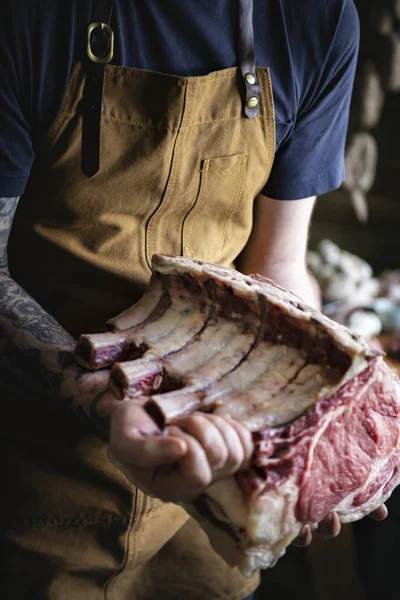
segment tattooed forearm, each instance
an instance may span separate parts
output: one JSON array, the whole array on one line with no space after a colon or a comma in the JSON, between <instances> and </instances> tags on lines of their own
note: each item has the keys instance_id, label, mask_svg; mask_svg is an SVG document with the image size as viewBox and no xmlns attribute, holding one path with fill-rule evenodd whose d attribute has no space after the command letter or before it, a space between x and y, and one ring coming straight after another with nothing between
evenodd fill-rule
<instances>
[{"instance_id":1,"label":"tattooed forearm","mask_svg":"<svg viewBox=\"0 0 400 600\"><path fill-rule=\"evenodd\" d=\"M19 197L13 198L0 198L0 270L4 270L8 268L7 251L7 244L12 223L18 203Z\"/></svg>"},{"instance_id":2,"label":"tattooed forearm","mask_svg":"<svg viewBox=\"0 0 400 600\"><path fill-rule=\"evenodd\" d=\"M0 312L3 318L7 318L16 329L23 329L39 341L48 344L67 347L73 349L75 345L74 339L35 301L14 281L10 278L0 279Z\"/></svg>"},{"instance_id":3,"label":"tattooed forearm","mask_svg":"<svg viewBox=\"0 0 400 600\"><path fill-rule=\"evenodd\" d=\"M98 400L107 388L108 372L88 373L74 362L73 355L76 343L73 337L68 334L54 318L50 315L12 279L8 271L7 254L7 246L13 219L19 198L2 199L0 201L0 392L20 401L22 407L24 399L39 398L42 406L46 405L51 410L67 410L74 412L80 419L84 417L104 433L107 428L107 421L98 418L96 410Z\"/></svg>"},{"instance_id":4,"label":"tattooed forearm","mask_svg":"<svg viewBox=\"0 0 400 600\"><path fill-rule=\"evenodd\" d=\"M0 274L0 387L9 395L28 398L37 397L52 410L74 412L82 423L93 424L102 437L106 436L108 421L98 417L96 411L98 400L107 388L108 374L106 370L99 373L89 373L77 365L73 359L76 341L9 276Z\"/></svg>"}]
</instances>

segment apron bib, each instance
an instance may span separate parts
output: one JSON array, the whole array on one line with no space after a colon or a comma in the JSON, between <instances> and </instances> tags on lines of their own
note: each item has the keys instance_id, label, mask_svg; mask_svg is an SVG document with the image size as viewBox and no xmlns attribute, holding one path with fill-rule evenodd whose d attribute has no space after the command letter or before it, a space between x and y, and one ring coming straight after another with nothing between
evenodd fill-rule
<instances>
[{"instance_id":1,"label":"apron bib","mask_svg":"<svg viewBox=\"0 0 400 600\"><path fill-rule=\"evenodd\" d=\"M273 163L275 144L275 127L271 83L268 68L254 68L260 92L256 118L245 115L247 93L241 68L231 68L200 77L181 77L106 65L103 82L103 99L99 130L100 168L91 178L82 171L82 160L95 144L82 145L83 113L86 73L85 65L76 65L58 118L44 139L37 156L26 192L20 201L10 238L10 266L16 280L72 334L100 331L106 321L138 300L150 276L150 265L153 252L181 255L231 266L246 244L252 228L253 202L266 183ZM30 248L20 262L18 247Z\"/></svg>"},{"instance_id":2,"label":"apron bib","mask_svg":"<svg viewBox=\"0 0 400 600\"><path fill-rule=\"evenodd\" d=\"M9 247L10 270L17 281L72 334L101 330L105 321L138 300L150 276L151 258L154 252L188 256L231 266L246 244L252 230L253 202L267 182L274 158L275 128L272 90L269 70L255 67L251 0L240 0L240 66L197 77L182 77L105 64L112 54L111 0L94 1L93 27L89 37L89 58L74 67L61 111L39 147L30 180L15 217ZM241 600L255 589L258 579L247 581L214 553L201 529L181 508L152 499L137 490L106 460L107 445L78 426L75 420L49 414L39 401L17 399L4 440L9 483L6 505L2 512L7 573L0 582L0 597L48 600L155 600ZM97 41L105 40L103 47L94 52ZM21 248L28 249L19 260Z\"/></svg>"}]
</instances>

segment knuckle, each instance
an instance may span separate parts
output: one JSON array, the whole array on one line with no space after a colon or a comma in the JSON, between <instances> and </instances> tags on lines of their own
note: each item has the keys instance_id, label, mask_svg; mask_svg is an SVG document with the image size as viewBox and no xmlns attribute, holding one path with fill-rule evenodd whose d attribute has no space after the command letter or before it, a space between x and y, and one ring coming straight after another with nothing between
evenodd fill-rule
<instances>
[{"instance_id":1,"label":"knuckle","mask_svg":"<svg viewBox=\"0 0 400 600\"><path fill-rule=\"evenodd\" d=\"M193 435L197 438L206 438L207 432L210 427L210 424L206 417L196 414L187 417L183 423L184 430Z\"/></svg>"},{"instance_id":2,"label":"knuckle","mask_svg":"<svg viewBox=\"0 0 400 600\"><path fill-rule=\"evenodd\" d=\"M227 426L231 427L231 426L228 419L222 416L215 414L210 414L209 416L212 421L221 428L226 428Z\"/></svg>"},{"instance_id":3,"label":"knuckle","mask_svg":"<svg viewBox=\"0 0 400 600\"><path fill-rule=\"evenodd\" d=\"M253 442L253 437L252 432L248 428L243 425L241 425L242 430L242 434L245 442L249 448L253 451L254 447Z\"/></svg>"},{"instance_id":4,"label":"knuckle","mask_svg":"<svg viewBox=\"0 0 400 600\"><path fill-rule=\"evenodd\" d=\"M199 489L204 489L209 486L212 482L212 478L211 474L205 473L198 473L193 475L191 479L191 483L196 489L201 488Z\"/></svg>"},{"instance_id":5,"label":"knuckle","mask_svg":"<svg viewBox=\"0 0 400 600\"><path fill-rule=\"evenodd\" d=\"M224 467L229 457L229 454L227 448L223 446L214 447L216 446L210 448L207 454L209 458L209 462L212 467L218 469Z\"/></svg>"},{"instance_id":6,"label":"knuckle","mask_svg":"<svg viewBox=\"0 0 400 600\"><path fill-rule=\"evenodd\" d=\"M195 413L187 418L188 423L192 424L199 427L203 427L208 424L207 418L203 415L199 413Z\"/></svg>"},{"instance_id":7,"label":"knuckle","mask_svg":"<svg viewBox=\"0 0 400 600\"><path fill-rule=\"evenodd\" d=\"M236 451L231 451L227 463L227 467L229 471L233 473L238 471L241 468L244 461L244 454L243 450L239 447L234 450Z\"/></svg>"}]
</instances>

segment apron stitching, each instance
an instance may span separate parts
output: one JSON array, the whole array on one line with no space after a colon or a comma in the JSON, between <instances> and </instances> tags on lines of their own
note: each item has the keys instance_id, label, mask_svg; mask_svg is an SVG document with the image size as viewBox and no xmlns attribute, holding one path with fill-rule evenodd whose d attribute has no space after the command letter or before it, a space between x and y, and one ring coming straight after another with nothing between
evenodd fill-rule
<instances>
[{"instance_id":1,"label":"apron stitching","mask_svg":"<svg viewBox=\"0 0 400 600\"><path fill-rule=\"evenodd\" d=\"M171 127L167 125L158 125L151 122L143 121L130 121L105 114L103 120L108 121L116 122L130 126L142 126L143 128L162 129L173 132L179 131L179 129L183 131L196 126L214 123L230 121L243 119L243 116L222 118L218 119L212 119L203 121L199 121L185 126ZM64 118L62 122L67 118L72 118L77 116L77 113L62 112L59 116ZM255 119L270 120L270 118L266 115L260 115Z\"/></svg>"},{"instance_id":2,"label":"apron stitching","mask_svg":"<svg viewBox=\"0 0 400 600\"><path fill-rule=\"evenodd\" d=\"M190 78L188 78L188 82L187 80L186 85L195 86L204 85L217 81L225 80L230 79L234 79L236 76L237 71L234 74L221 76L220 77L216 77L202 81L197 81L193 80Z\"/></svg>"},{"instance_id":3,"label":"apron stitching","mask_svg":"<svg viewBox=\"0 0 400 600\"><path fill-rule=\"evenodd\" d=\"M224 179L231 176L236 171L241 168L244 159L243 155L240 159L239 163L233 167L228 171L223 172L223 171L216 166L212 164L210 164L210 171L211 171L218 177L223 180Z\"/></svg>"},{"instance_id":4,"label":"apron stitching","mask_svg":"<svg viewBox=\"0 0 400 600\"><path fill-rule=\"evenodd\" d=\"M10 522L10 527L19 530L28 530L48 528L52 528L90 526L124 524L129 524L129 520L125 517L111 516L101 518L81 515L83 516L71 518L66 517L58 519L54 518L44 519L35 519L15 520Z\"/></svg>"},{"instance_id":5,"label":"apron stitching","mask_svg":"<svg viewBox=\"0 0 400 600\"><path fill-rule=\"evenodd\" d=\"M183 239L183 231L185 224L187 218L187 237L188 241L186 245L189 255L189 257L193 256L193 252L191 244L193 220L190 217L196 207L201 208L204 203L203 199L205 196L208 188L209 178L210 159L206 159L204 162L203 167L201 174L200 188L199 193L191 209L185 218L183 223L182 230L182 241ZM209 256L208 252L207 259Z\"/></svg>"},{"instance_id":6,"label":"apron stitching","mask_svg":"<svg viewBox=\"0 0 400 600\"><path fill-rule=\"evenodd\" d=\"M167 125L156 124L149 121L130 121L122 119L105 114L103 119L106 121L111 121L120 123L125 124L129 126L137 126L135 125L143 126L143 128L160 129L169 131L174 132L178 130L178 127L171 127Z\"/></svg>"},{"instance_id":7,"label":"apron stitching","mask_svg":"<svg viewBox=\"0 0 400 600\"><path fill-rule=\"evenodd\" d=\"M267 180L269 177L271 172L275 157L276 134L275 123L275 111L273 94L272 90L270 73L268 70L268 87L265 79L261 77L261 84L263 91L263 97L265 98L266 106L266 118L268 122L267 125L267 147L268 149L267 154L270 158L269 163L269 171L267 168L268 175Z\"/></svg>"},{"instance_id":8,"label":"apron stitching","mask_svg":"<svg viewBox=\"0 0 400 600\"><path fill-rule=\"evenodd\" d=\"M238 120L244 120L244 117L241 115L242 116L224 118L207 120L203 121L199 121L183 127L182 129L185 129L200 125L214 123L227 121ZM254 119L255 121L259 119L268 120L269 118L268 116L264 115L259 115Z\"/></svg>"},{"instance_id":9,"label":"apron stitching","mask_svg":"<svg viewBox=\"0 0 400 600\"><path fill-rule=\"evenodd\" d=\"M134 504L131 517L128 528L126 534L126 538L125 553L124 562L120 570L109 578L104 587L104 600L112 600L112 596L109 596L110 587L113 583L124 571L129 561L129 556L130 548L133 542L131 534L133 529L138 512L139 496L139 492L138 488L135 488L135 497Z\"/></svg>"},{"instance_id":10,"label":"apron stitching","mask_svg":"<svg viewBox=\"0 0 400 600\"><path fill-rule=\"evenodd\" d=\"M46 144L46 142L53 142L57 137L61 135L62 130L65 124L70 121L77 116L77 113L67 113L61 112L57 119L51 127L44 138L42 139L41 144Z\"/></svg>"},{"instance_id":11,"label":"apron stitching","mask_svg":"<svg viewBox=\"0 0 400 600\"><path fill-rule=\"evenodd\" d=\"M174 189L175 189L183 153L179 150L182 143L182 138L185 132L182 127L187 107L187 91L186 89L184 97L180 123L176 136L172 154L169 180L167 183L165 194L159 205L150 217L146 227L146 262L151 269L151 257L147 254L153 254L156 244L156 232L159 222L162 217L162 213L168 209L171 203Z\"/></svg>"},{"instance_id":12,"label":"apron stitching","mask_svg":"<svg viewBox=\"0 0 400 600\"><path fill-rule=\"evenodd\" d=\"M177 75L177 76L166 74L168 73L154 73L161 78L176 77L175 83L180 87L193 86L205 85L212 82L223 80L234 79L237 75L237 70L234 66L235 72L231 74L220 76L216 76L212 78L199 81L191 76L186 77ZM151 76L153 75L124 73L118 76L116 72L108 74L108 78L114 83L113 79L123 79L126 77L138 80L139 81L147 82L154 77ZM208 75L199 76L207 79ZM118 85L121 86L121 81L118 81ZM131 84L127 83L127 87Z\"/></svg>"},{"instance_id":13,"label":"apron stitching","mask_svg":"<svg viewBox=\"0 0 400 600\"><path fill-rule=\"evenodd\" d=\"M60 111L59 116L60 117L73 117L76 115L76 111L75 113L73 112Z\"/></svg>"},{"instance_id":14,"label":"apron stitching","mask_svg":"<svg viewBox=\"0 0 400 600\"><path fill-rule=\"evenodd\" d=\"M153 254L156 244L156 232L163 213L165 213L171 203L173 191L175 189L178 178L178 172L181 162L181 152L179 152L179 147L181 143L181 132L178 131L175 142L171 164L171 169L170 178L167 184L167 189L161 202L150 218L149 223L148 236L148 240L150 248L150 254ZM147 251L146 256L149 267L150 267L151 256L147 258ZM150 227L152 219L153 221L153 228Z\"/></svg>"},{"instance_id":15,"label":"apron stitching","mask_svg":"<svg viewBox=\"0 0 400 600\"><path fill-rule=\"evenodd\" d=\"M82 73L80 63L76 63L71 70L67 89L60 108L54 121L45 134L46 139L53 140L58 134L65 119L61 118L66 115L72 117L76 115L76 106L78 105L81 98L85 79ZM72 111L72 107L75 107L75 112Z\"/></svg>"},{"instance_id":16,"label":"apron stitching","mask_svg":"<svg viewBox=\"0 0 400 600\"><path fill-rule=\"evenodd\" d=\"M236 197L226 218L224 226L220 236L221 240L219 251L221 251L225 244L226 236L229 223L232 216L238 205L243 192L246 172L246 167L248 158L246 154L246 156L242 158L240 165L241 169L240 183Z\"/></svg>"},{"instance_id":17,"label":"apron stitching","mask_svg":"<svg viewBox=\"0 0 400 600\"><path fill-rule=\"evenodd\" d=\"M175 127L171 127L166 125L161 127L166 130L174 132L180 130L184 131L192 127L200 125L235 120L239 120L243 119L243 116L236 117L232 117L216 119L201 121L196 122L189 125ZM154 124L150 122L142 121L130 121L118 118L119 117L112 117L108 115L104 115L105 120L113 121L128 125L139 125L144 126L155 129L161 126ZM264 115L260 115L254 119L256 120L258 119L269 120L269 117ZM74 116L72 113L70 116Z\"/></svg>"}]
</instances>

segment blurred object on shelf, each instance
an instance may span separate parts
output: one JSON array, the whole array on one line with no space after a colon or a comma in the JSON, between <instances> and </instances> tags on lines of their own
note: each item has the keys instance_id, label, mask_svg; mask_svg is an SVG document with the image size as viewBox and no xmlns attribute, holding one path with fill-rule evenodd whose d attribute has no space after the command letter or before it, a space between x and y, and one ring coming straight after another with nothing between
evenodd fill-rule
<instances>
[{"instance_id":1,"label":"blurred object on shelf","mask_svg":"<svg viewBox=\"0 0 400 600\"><path fill-rule=\"evenodd\" d=\"M366 198L366 194L371 190L375 182L377 172L378 154L378 150L377 143L373 136L368 133L354 133L349 137L345 159L346 177L343 186L349 192L353 207L358 218L362 223L366 223L368 219L368 206Z\"/></svg>"},{"instance_id":2,"label":"blurred object on shelf","mask_svg":"<svg viewBox=\"0 0 400 600\"><path fill-rule=\"evenodd\" d=\"M381 79L375 64L373 61L367 61L359 66L355 82L353 98L352 101L353 107L357 112L360 126L365 129L374 129L378 124L381 117L385 102L385 93L382 86Z\"/></svg>"},{"instance_id":3,"label":"blurred object on shelf","mask_svg":"<svg viewBox=\"0 0 400 600\"><path fill-rule=\"evenodd\" d=\"M364 0L356 2L360 17L361 37L359 60L355 81L351 108L350 131L346 151L346 180L342 189L347 193L359 222L366 225L368 219L369 193L373 187L376 179L378 162L381 148L377 139L376 131L384 114L388 97L400 92L400 0Z\"/></svg>"},{"instance_id":4,"label":"blurred object on shelf","mask_svg":"<svg viewBox=\"0 0 400 600\"><path fill-rule=\"evenodd\" d=\"M308 267L320 285L323 298L323 311L327 316L348 327L353 331L369 339L379 336L383 331L387 333L399 333L399 350L389 350L392 354L400 357L400 271L385 270L379 278L374 278L372 266L359 257L341 249L335 244L329 240L322 240L319 244L316 251L310 251L308 255Z\"/></svg>"},{"instance_id":5,"label":"blurred object on shelf","mask_svg":"<svg viewBox=\"0 0 400 600\"><path fill-rule=\"evenodd\" d=\"M381 288L381 295L386 297L392 301L400 303L400 270L387 270L382 273L380 278Z\"/></svg>"},{"instance_id":6,"label":"blurred object on shelf","mask_svg":"<svg viewBox=\"0 0 400 600\"><path fill-rule=\"evenodd\" d=\"M308 258L309 268L319 283L323 295L324 303L343 302L348 306L367 305L378 295L380 288L379 281L373 278L373 269L367 262L355 255L341 249L335 244L328 240L322 240L319 244L316 251L310 251Z\"/></svg>"}]
</instances>

